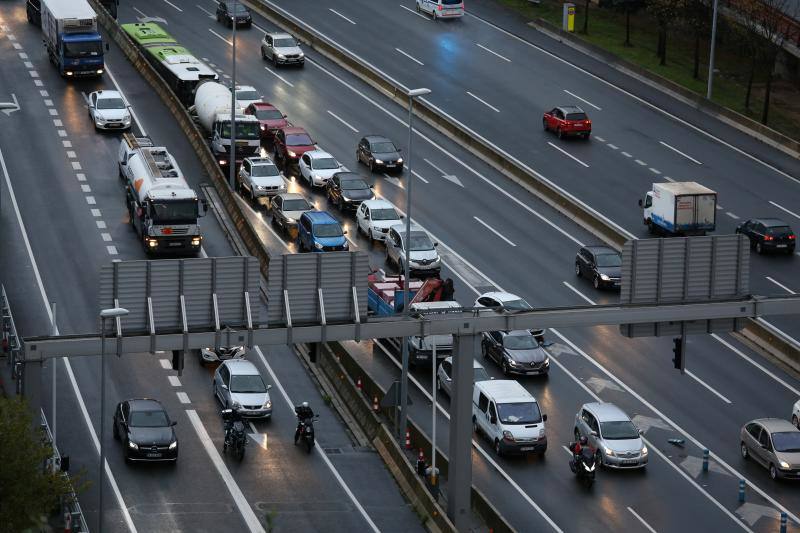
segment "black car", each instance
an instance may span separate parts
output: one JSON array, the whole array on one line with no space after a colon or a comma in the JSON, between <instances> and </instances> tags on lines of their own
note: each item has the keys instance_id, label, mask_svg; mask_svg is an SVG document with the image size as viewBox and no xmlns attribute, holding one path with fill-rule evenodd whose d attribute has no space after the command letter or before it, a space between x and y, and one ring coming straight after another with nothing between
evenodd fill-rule
<instances>
[{"instance_id":1,"label":"black car","mask_svg":"<svg viewBox=\"0 0 800 533\"><path fill-rule=\"evenodd\" d=\"M233 27L234 14L237 26L243 26L250 27L252 24L252 17L248 8L240 2L232 2L222 1L218 3L216 11L216 18L218 22L223 22L228 26Z\"/></svg>"},{"instance_id":2,"label":"black car","mask_svg":"<svg viewBox=\"0 0 800 533\"><path fill-rule=\"evenodd\" d=\"M131 461L171 461L176 462L178 457L178 441L174 429L176 422L171 420L161 404L156 399L131 399L120 402L115 411L113 422L113 435L116 440L122 440L126 462Z\"/></svg>"},{"instance_id":3,"label":"black car","mask_svg":"<svg viewBox=\"0 0 800 533\"><path fill-rule=\"evenodd\" d=\"M505 375L515 374L526 375L548 375L550 365L548 353L529 330L514 330L510 331L496 331L483 333L482 352L485 357L499 364Z\"/></svg>"},{"instance_id":4,"label":"black car","mask_svg":"<svg viewBox=\"0 0 800 533\"><path fill-rule=\"evenodd\" d=\"M591 279L595 289L600 289L605 287L618 289L620 286L621 268L622 261L621 254L617 251L611 248L604 246L588 246L580 249L576 256L575 263L575 272L577 276Z\"/></svg>"},{"instance_id":5,"label":"black car","mask_svg":"<svg viewBox=\"0 0 800 533\"><path fill-rule=\"evenodd\" d=\"M376 135L370 135L364 137L359 141L356 152L356 156L358 161L368 166L372 172L381 169L387 172L394 171L398 173L402 173L403 167L403 160L400 156L401 149L396 147L392 141L385 137Z\"/></svg>"},{"instance_id":6,"label":"black car","mask_svg":"<svg viewBox=\"0 0 800 533\"><path fill-rule=\"evenodd\" d=\"M768 251L784 252L791 255L795 249L796 237L791 228L787 223L782 220L775 218L761 218L748 220L738 226L735 231L748 237L750 242L751 247L754 247L757 253L761 254Z\"/></svg>"},{"instance_id":7,"label":"black car","mask_svg":"<svg viewBox=\"0 0 800 533\"><path fill-rule=\"evenodd\" d=\"M326 183L327 198L341 210L356 210L363 200L370 200L374 198L374 194L372 190L372 186L367 183L363 177L355 173L347 172L338 172Z\"/></svg>"}]
</instances>

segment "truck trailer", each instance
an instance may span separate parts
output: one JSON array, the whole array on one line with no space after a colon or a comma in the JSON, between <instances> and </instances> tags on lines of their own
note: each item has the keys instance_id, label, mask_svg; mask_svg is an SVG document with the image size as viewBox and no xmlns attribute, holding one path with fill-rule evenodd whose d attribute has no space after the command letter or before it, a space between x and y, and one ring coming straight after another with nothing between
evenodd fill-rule
<instances>
[{"instance_id":1,"label":"truck trailer","mask_svg":"<svg viewBox=\"0 0 800 533\"><path fill-rule=\"evenodd\" d=\"M67 77L101 76L104 71L104 49L103 42L98 30L96 13L86 0L40 0L41 24L45 44L50 61L58 68L61 75Z\"/></svg>"},{"instance_id":2,"label":"truck trailer","mask_svg":"<svg viewBox=\"0 0 800 533\"><path fill-rule=\"evenodd\" d=\"M651 191L647 192L643 200L639 199L639 204L643 209L643 221L651 234L662 233L669 235L694 236L703 235L715 229L717 193L712 190L695 182L670 182L666 183L653 183Z\"/></svg>"}]
</instances>

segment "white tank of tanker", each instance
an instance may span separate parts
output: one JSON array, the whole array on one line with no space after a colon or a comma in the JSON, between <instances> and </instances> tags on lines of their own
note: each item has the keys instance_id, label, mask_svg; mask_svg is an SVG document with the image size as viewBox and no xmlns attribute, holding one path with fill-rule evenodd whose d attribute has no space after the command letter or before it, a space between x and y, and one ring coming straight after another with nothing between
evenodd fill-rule
<instances>
[{"instance_id":1,"label":"white tank of tanker","mask_svg":"<svg viewBox=\"0 0 800 533\"><path fill-rule=\"evenodd\" d=\"M218 113L223 113L230 114L231 106L231 92L229 88L224 85L214 81L205 81L198 85L195 92L194 105L194 110L201 124L208 132L212 131L215 119Z\"/></svg>"}]
</instances>

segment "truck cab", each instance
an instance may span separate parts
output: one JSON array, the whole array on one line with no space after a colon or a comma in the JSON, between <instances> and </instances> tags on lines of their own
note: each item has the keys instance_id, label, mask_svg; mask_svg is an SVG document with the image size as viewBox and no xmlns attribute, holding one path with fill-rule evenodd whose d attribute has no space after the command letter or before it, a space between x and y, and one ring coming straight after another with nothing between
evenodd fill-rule
<instances>
[{"instance_id":1,"label":"truck cab","mask_svg":"<svg viewBox=\"0 0 800 533\"><path fill-rule=\"evenodd\" d=\"M104 45L98 30L96 13L86 0L40 0L41 25L44 36L44 40L50 61L58 68L61 75L68 78L103 75L104 69Z\"/></svg>"},{"instance_id":2,"label":"truck cab","mask_svg":"<svg viewBox=\"0 0 800 533\"><path fill-rule=\"evenodd\" d=\"M260 124L257 118L252 115L237 114L235 118L236 125L235 138L236 145L235 156L237 166L241 164L244 158L258 155L260 148ZM215 118L212 131L211 148L220 165L227 168L230 158L231 122L229 113L218 113Z\"/></svg>"}]
</instances>

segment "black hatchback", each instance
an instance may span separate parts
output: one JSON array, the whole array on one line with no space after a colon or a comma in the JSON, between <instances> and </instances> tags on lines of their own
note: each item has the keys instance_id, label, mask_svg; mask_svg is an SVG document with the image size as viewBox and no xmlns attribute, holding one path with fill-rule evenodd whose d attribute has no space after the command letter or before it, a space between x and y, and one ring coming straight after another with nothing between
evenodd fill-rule
<instances>
[{"instance_id":1,"label":"black hatchback","mask_svg":"<svg viewBox=\"0 0 800 533\"><path fill-rule=\"evenodd\" d=\"M164 408L157 400L145 398L141 399L131 399L120 402L115 410L113 422L113 435L115 439L123 441L125 461L169 461L176 462L178 455L178 441L174 429L176 422L171 420Z\"/></svg>"},{"instance_id":2,"label":"black hatchback","mask_svg":"<svg viewBox=\"0 0 800 533\"><path fill-rule=\"evenodd\" d=\"M403 160L400 154L401 149L395 146L393 142L385 137L377 135L369 135L362 138L357 146L356 155L358 161L368 166L372 172L379 170L390 172L402 173L403 169Z\"/></svg>"},{"instance_id":3,"label":"black hatchback","mask_svg":"<svg viewBox=\"0 0 800 533\"><path fill-rule=\"evenodd\" d=\"M620 253L614 249L604 246L587 246L580 249L576 256L575 263L575 274L580 277L585 277L591 280L595 289L600 289L605 287L612 288L620 288L621 266L622 262Z\"/></svg>"},{"instance_id":4,"label":"black hatchback","mask_svg":"<svg viewBox=\"0 0 800 533\"><path fill-rule=\"evenodd\" d=\"M796 237L791 228L787 223L780 219L774 218L761 218L748 220L736 227L736 233L740 233L748 237L751 247L755 248L756 252L760 254L768 251L783 252L790 254L794 253L795 247Z\"/></svg>"},{"instance_id":5,"label":"black hatchback","mask_svg":"<svg viewBox=\"0 0 800 533\"><path fill-rule=\"evenodd\" d=\"M355 211L363 201L374 199L374 194L372 190L372 186L367 183L363 177L355 173L347 172L336 172L326 184L326 190L328 199L342 211L347 210Z\"/></svg>"}]
</instances>

